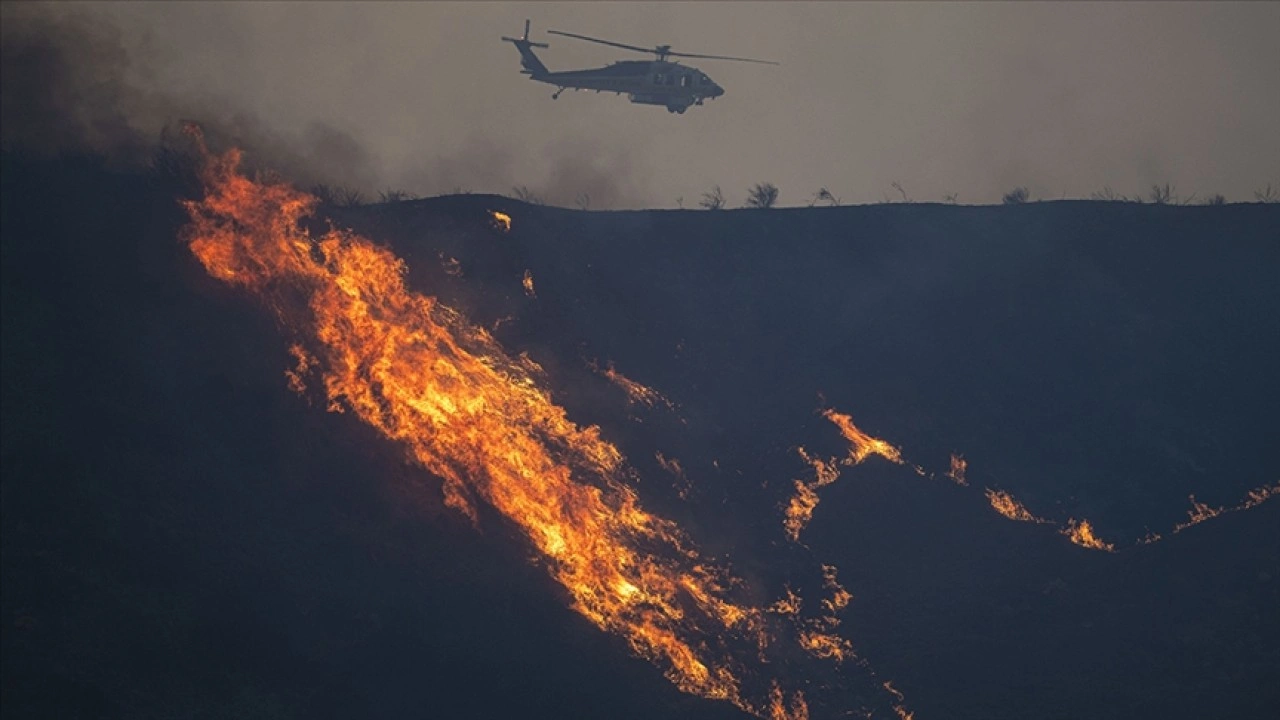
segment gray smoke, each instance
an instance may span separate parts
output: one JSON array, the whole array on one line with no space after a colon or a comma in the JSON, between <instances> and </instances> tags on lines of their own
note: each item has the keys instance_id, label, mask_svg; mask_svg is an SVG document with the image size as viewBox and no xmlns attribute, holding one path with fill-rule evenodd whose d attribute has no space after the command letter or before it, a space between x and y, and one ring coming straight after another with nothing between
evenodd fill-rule
<instances>
[{"instance_id":1,"label":"gray smoke","mask_svg":"<svg viewBox=\"0 0 1280 720\"><path fill-rule=\"evenodd\" d=\"M382 190L394 189L424 195L470 192L510 193L520 187L541 201L562 206L620 207L636 188L635 167L629 151L588 143L554 142L545 149L547 174L522 178L516 162L523 150L510 141L497 142L477 134L461 147L439 154L423 148L423 166L391 177L380 176L375 158L348 131L317 121L300 128L271 128L250 109L197 89L161 90L148 81L163 60L140 43L127 48L120 30L101 14L91 15L70 7L41 4L3 4L3 84L0 88L3 112L3 148L47 155L72 152L103 155L116 162L145 164L164 137L170 138L181 121L194 120L217 146L241 146L254 166L271 168L299 186L325 185L355 189L371 200Z\"/></svg>"},{"instance_id":2,"label":"gray smoke","mask_svg":"<svg viewBox=\"0 0 1280 720\"><path fill-rule=\"evenodd\" d=\"M118 29L110 23L66 7L32 4L2 5L3 74L0 89L0 108L3 114L0 142L6 150L45 155L88 153L104 156L114 163L143 165L175 126L185 120L196 121L218 145L236 145L245 149L256 166L270 167L300 185L326 184L370 188L377 184L371 159L348 132L316 122L293 134L269 128L249 110L236 107L222 99L193 93L184 96L147 87L131 76L147 77L154 59L143 49L126 50Z\"/></svg>"}]
</instances>

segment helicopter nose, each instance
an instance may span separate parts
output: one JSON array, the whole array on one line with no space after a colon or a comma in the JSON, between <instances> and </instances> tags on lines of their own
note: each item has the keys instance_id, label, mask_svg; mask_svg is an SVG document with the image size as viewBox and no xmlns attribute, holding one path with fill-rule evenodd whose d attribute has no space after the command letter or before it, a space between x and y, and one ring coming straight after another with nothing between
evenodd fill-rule
<instances>
[{"instance_id":1,"label":"helicopter nose","mask_svg":"<svg viewBox=\"0 0 1280 720\"><path fill-rule=\"evenodd\" d=\"M711 95L713 97L718 97L723 95L725 91L720 85L713 83Z\"/></svg>"}]
</instances>

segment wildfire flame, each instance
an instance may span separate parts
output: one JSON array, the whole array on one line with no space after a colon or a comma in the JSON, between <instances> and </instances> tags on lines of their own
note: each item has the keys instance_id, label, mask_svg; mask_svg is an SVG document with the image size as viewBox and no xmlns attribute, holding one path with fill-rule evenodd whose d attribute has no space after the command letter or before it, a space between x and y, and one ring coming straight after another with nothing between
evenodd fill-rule
<instances>
[{"instance_id":1,"label":"wildfire flame","mask_svg":"<svg viewBox=\"0 0 1280 720\"><path fill-rule=\"evenodd\" d=\"M774 623L784 619L796 624L798 646L810 654L839 661L853 652L849 642L833 633L852 597L836 580L834 566L823 566L824 586L831 594L819 603L826 616L800 619L801 598L792 591L766 608L748 603L744 581L700 554L676 523L645 511L635 490L624 482L630 472L620 451L595 428L576 425L541 385L541 369L525 356L510 357L485 329L468 323L458 312L405 287L403 262L390 252L353 233L331 230L316 240L300 224L319 201L288 186L251 180L238 173L240 154L233 150L222 156L206 156L204 199L187 203L189 247L211 276L261 297L297 340L288 347L296 366L284 372L290 389L305 394L317 379L330 411L350 413L405 449L411 460L441 479L445 502L478 523L477 505L490 506L525 537L569 598L571 607L597 627L625 639L636 654L662 667L667 678L685 693L727 701L748 712L772 720L808 720L808 708L802 692L784 692L764 651L774 644ZM823 411L851 446L845 459L820 459L798 449L814 478L797 482L783 522L789 538L797 540L818 502L817 489L836 481L841 470L875 455L905 465L899 449L858 429L847 414ZM1192 499L1192 512L1174 532L1225 513L1255 507L1280 493L1279 484L1255 489L1237 507L1213 508ZM1112 552L1114 546L1099 539L1088 521L1070 519L1059 530L1077 545ZM987 499L1000 514L1015 520L1046 524L1005 492L986 489ZM603 373L637 402L652 406L664 397L610 368ZM964 486L965 460L953 455L949 477ZM899 717L910 719L899 692L885 681ZM494 223L508 232L511 217L492 210ZM658 463L679 474L679 464L657 455ZM526 270L524 287L532 295L532 276Z\"/></svg>"},{"instance_id":2,"label":"wildfire flame","mask_svg":"<svg viewBox=\"0 0 1280 720\"><path fill-rule=\"evenodd\" d=\"M839 620L835 616L847 607L853 596L837 581L837 567L823 564L822 568L824 580L824 587L832 592L831 598L822 600L823 605L831 615L832 624L838 624Z\"/></svg>"},{"instance_id":3,"label":"wildfire flame","mask_svg":"<svg viewBox=\"0 0 1280 720\"><path fill-rule=\"evenodd\" d=\"M445 273L453 277L461 277L463 273L460 262L455 257L447 256L442 251L438 255L443 269Z\"/></svg>"},{"instance_id":4,"label":"wildfire flame","mask_svg":"<svg viewBox=\"0 0 1280 720\"><path fill-rule=\"evenodd\" d=\"M617 370L612 362L608 363L603 370L596 363L592 362L590 366L593 370L607 379L623 391L627 396L629 403L642 405L646 407L653 408L661 404L671 410L675 410L675 405L661 393L654 389L627 377Z\"/></svg>"},{"instance_id":5,"label":"wildfire flame","mask_svg":"<svg viewBox=\"0 0 1280 720\"><path fill-rule=\"evenodd\" d=\"M838 464L853 466L860 464L872 455L878 455L896 464L905 464L899 449L885 441L872 437L854 425L849 415L826 409L821 413L840 430L841 434L849 443L849 453L843 460L837 461L834 457L826 460L812 456L802 447L797 449L798 454L813 469L813 479L809 481L795 480L794 485L796 492L788 501L783 511L784 516L783 523L785 533L791 541L798 542L800 533L811 520L819 500L817 489L834 482L840 475ZM918 474L923 474L922 470L915 468Z\"/></svg>"},{"instance_id":6,"label":"wildfire flame","mask_svg":"<svg viewBox=\"0 0 1280 720\"><path fill-rule=\"evenodd\" d=\"M446 503L477 521L476 503L490 505L517 529L538 552L552 577L568 592L572 608L599 628L623 637L635 653L663 667L668 678L684 692L727 701L761 717L790 720L808 717L803 697L796 691L787 703L775 679L771 691L755 700L743 680L768 669L746 667L770 643L764 609L736 601L733 589L744 583L702 557L676 524L643 510L636 492L622 481L626 473L622 454L593 427L578 427L538 384L540 368L527 359L509 357L484 328L471 326L454 310L406 288L403 261L362 237L335 229L316 240L298 225L318 201L286 185L255 182L238 173L239 152L207 158L205 198L185 204L192 220L188 230L190 249L213 277L256 294L274 309L288 331L298 336L298 389L304 375L318 375L331 409L350 413L404 447L411 459L441 479ZM736 648L743 639L754 653L745 662Z\"/></svg>"},{"instance_id":7,"label":"wildfire flame","mask_svg":"<svg viewBox=\"0 0 1280 720\"><path fill-rule=\"evenodd\" d=\"M951 479L958 485L967 487L968 483L966 479L966 474L968 463L962 455L952 454L950 460L950 469L946 476Z\"/></svg>"},{"instance_id":8,"label":"wildfire flame","mask_svg":"<svg viewBox=\"0 0 1280 720\"><path fill-rule=\"evenodd\" d=\"M1232 509L1246 509L1257 506L1273 497L1280 495L1280 483L1275 484L1277 485L1260 487L1250 491L1247 495L1247 499L1239 506Z\"/></svg>"},{"instance_id":9,"label":"wildfire flame","mask_svg":"<svg viewBox=\"0 0 1280 720\"><path fill-rule=\"evenodd\" d=\"M789 500L784 512L783 524L786 535L793 542L798 542L801 532L811 520L815 509L819 502L819 495L815 492L813 484L797 480L793 482L797 491Z\"/></svg>"},{"instance_id":10,"label":"wildfire flame","mask_svg":"<svg viewBox=\"0 0 1280 720\"><path fill-rule=\"evenodd\" d=\"M796 615L800 612L802 605L802 600L789 586L785 590L785 596L774 602L768 609L771 612L783 615Z\"/></svg>"},{"instance_id":11,"label":"wildfire flame","mask_svg":"<svg viewBox=\"0 0 1280 720\"><path fill-rule=\"evenodd\" d=\"M305 393L306 389L305 377L310 373L316 361L301 345L295 344L289 348L290 354L294 356L296 363L295 369L285 371L289 388L299 394Z\"/></svg>"},{"instance_id":12,"label":"wildfire flame","mask_svg":"<svg viewBox=\"0 0 1280 720\"><path fill-rule=\"evenodd\" d=\"M821 600L820 605L827 612L824 616L808 621L799 636L801 646L813 656L825 659L831 659L838 663L853 655L853 645L846 639L837 635L833 631L842 623L838 615L848 606L853 596L837 581L837 568L832 565L822 564L823 585L830 593L830 597ZM796 610L800 609L798 596L796 602Z\"/></svg>"},{"instance_id":13,"label":"wildfire flame","mask_svg":"<svg viewBox=\"0 0 1280 720\"><path fill-rule=\"evenodd\" d=\"M1048 524L1050 521L1034 515L1010 494L1003 491L998 491L987 488L985 494L992 508L1005 517L1016 521Z\"/></svg>"},{"instance_id":14,"label":"wildfire flame","mask_svg":"<svg viewBox=\"0 0 1280 720\"><path fill-rule=\"evenodd\" d=\"M904 707L905 697L900 691L893 687L891 681L886 681L881 685L884 689L896 698L897 702L893 707L900 720L913 720L915 714L909 711Z\"/></svg>"},{"instance_id":15,"label":"wildfire flame","mask_svg":"<svg viewBox=\"0 0 1280 720\"><path fill-rule=\"evenodd\" d=\"M1194 495L1188 496L1193 508L1188 513L1188 521L1176 525L1173 532L1177 533L1212 518L1228 513L1235 512L1255 507L1280 494L1280 482L1275 485L1259 487L1249 491L1243 501L1232 507L1220 507L1214 508L1197 501Z\"/></svg>"},{"instance_id":16,"label":"wildfire flame","mask_svg":"<svg viewBox=\"0 0 1280 720\"><path fill-rule=\"evenodd\" d=\"M676 458L669 458L659 451L655 452L655 458L659 465L676 479L676 487L678 496L682 499L687 499L692 488L692 484L688 478L680 461Z\"/></svg>"},{"instance_id":17,"label":"wildfire flame","mask_svg":"<svg viewBox=\"0 0 1280 720\"><path fill-rule=\"evenodd\" d=\"M1061 531L1072 542L1083 547L1109 552L1113 552L1115 548L1113 544L1107 543L1097 537L1091 524L1086 520L1075 521L1073 518L1068 520L1065 526Z\"/></svg>"},{"instance_id":18,"label":"wildfire flame","mask_svg":"<svg viewBox=\"0 0 1280 720\"><path fill-rule=\"evenodd\" d=\"M1189 521L1175 525L1175 532L1177 532L1200 523L1204 521L1220 515L1226 510L1222 507L1213 508L1205 504L1197 501L1194 495L1190 495L1189 500L1192 505L1192 510L1188 512Z\"/></svg>"},{"instance_id":19,"label":"wildfire flame","mask_svg":"<svg viewBox=\"0 0 1280 720\"><path fill-rule=\"evenodd\" d=\"M844 462L847 465L858 465L871 455L878 455L896 464L904 464L900 450L887 442L867 434L854 425L849 415L836 412L832 409L828 409L822 412L826 418L838 427L842 435L850 444L850 453Z\"/></svg>"},{"instance_id":20,"label":"wildfire flame","mask_svg":"<svg viewBox=\"0 0 1280 720\"><path fill-rule=\"evenodd\" d=\"M789 706L785 702L785 697L780 687L775 684L772 688L770 694L770 703L767 717L771 720L808 720L808 709L802 692L796 691Z\"/></svg>"},{"instance_id":21,"label":"wildfire flame","mask_svg":"<svg viewBox=\"0 0 1280 720\"><path fill-rule=\"evenodd\" d=\"M532 274L530 270L525 270L522 280L522 285L526 295L532 298L536 298L536 296Z\"/></svg>"},{"instance_id":22,"label":"wildfire flame","mask_svg":"<svg viewBox=\"0 0 1280 720\"><path fill-rule=\"evenodd\" d=\"M1012 520L1040 524L1056 524L1051 521L1033 514L1023 505L1007 492L993 490L987 487L985 494L992 508L1005 517ZM1076 521L1073 517L1060 527L1059 532L1075 544L1086 548L1110 552L1115 550L1114 544L1107 543L1098 538L1092 525L1086 520Z\"/></svg>"},{"instance_id":23,"label":"wildfire flame","mask_svg":"<svg viewBox=\"0 0 1280 720\"><path fill-rule=\"evenodd\" d=\"M512 222L511 218L508 214L498 211L490 211L490 215L493 222L494 226L503 232L509 232L511 228Z\"/></svg>"},{"instance_id":24,"label":"wildfire flame","mask_svg":"<svg viewBox=\"0 0 1280 720\"><path fill-rule=\"evenodd\" d=\"M819 499L816 489L832 483L839 477L840 472L834 458L826 460L809 455L805 448L801 447L796 450L803 460L813 469L814 479L810 481L794 480L796 492L789 500L784 512L783 524L786 535L792 542L798 542L800 533L811 520Z\"/></svg>"},{"instance_id":25,"label":"wildfire flame","mask_svg":"<svg viewBox=\"0 0 1280 720\"><path fill-rule=\"evenodd\" d=\"M808 630L800 631L800 644L808 653L817 658L833 660L838 663L843 661L847 656L852 654L852 645L847 639L831 634Z\"/></svg>"}]
</instances>

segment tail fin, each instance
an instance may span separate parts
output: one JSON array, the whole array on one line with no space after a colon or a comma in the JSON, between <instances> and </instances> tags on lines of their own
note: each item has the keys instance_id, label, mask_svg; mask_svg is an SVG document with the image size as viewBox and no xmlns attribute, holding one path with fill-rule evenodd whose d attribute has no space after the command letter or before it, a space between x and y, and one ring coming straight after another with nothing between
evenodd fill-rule
<instances>
[{"instance_id":1,"label":"tail fin","mask_svg":"<svg viewBox=\"0 0 1280 720\"><path fill-rule=\"evenodd\" d=\"M528 38L530 26L530 21L526 19L524 35L520 38L512 38L503 36L501 40L513 43L521 53L523 72L535 77L549 74L549 70L533 52L531 48L548 48L549 44L532 42Z\"/></svg>"}]
</instances>

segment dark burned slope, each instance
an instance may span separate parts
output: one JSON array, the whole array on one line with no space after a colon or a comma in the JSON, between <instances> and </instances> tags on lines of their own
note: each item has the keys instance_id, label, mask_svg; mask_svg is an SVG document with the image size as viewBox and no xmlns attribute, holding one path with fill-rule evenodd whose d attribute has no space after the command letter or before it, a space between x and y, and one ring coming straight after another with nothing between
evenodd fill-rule
<instances>
[{"instance_id":1,"label":"dark burned slope","mask_svg":"<svg viewBox=\"0 0 1280 720\"><path fill-rule=\"evenodd\" d=\"M1070 202L987 208L902 205L777 211L582 213L475 195L350 210L336 217L405 256L413 286L458 306L514 351L526 351L546 367L555 394L582 423L599 423L641 470L644 497L771 592L798 562L835 562L855 598L845 627L864 657L925 717L1265 717L1278 705L1272 678L1280 666L1280 503L1215 520L1155 545L1108 556L1074 547L1045 527L1011 523L990 512L979 494L871 461L824 490L803 550L784 542L778 508L802 470L793 448L839 453L840 439L814 410L833 405L931 471L964 452L973 484L1004 487L1045 517L1085 516L1121 546L1183 519L1188 494L1222 505L1277 477L1268 453L1280 433L1280 283L1280 213L1274 206L1160 207ZM184 218L163 186L81 162L31 166L6 157L3 172L3 658L4 717L736 717L728 707L686 697L567 610L549 583L498 528L479 533L438 505L433 484L351 420L309 406L284 388L285 346L263 311L206 277L174 236ZM604 363L668 395L679 413L628 408L621 393L586 365ZM680 458L693 488L684 501L652 455ZM510 234L492 227L490 209L512 214ZM528 269L537 297L527 297L520 281Z\"/></svg>"},{"instance_id":2,"label":"dark burned slope","mask_svg":"<svg viewBox=\"0 0 1280 720\"><path fill-rule=\"evenodd\" d=\"M362 210L342 220L410 255L426 248L412 270L448 292L423 264L436 264L429 254L442 247L462 261L463 286L474 284L472 275L501 284L501 294L520 297L520 272L532 270L538 300L506 308L539 329L510 336L534 344L579 344L594 357L611 358L709 420L733 444L768 416L782 444L803 438L787 428L812 425L818 393L882 437L905 445L913 458L945 466L949 451L964 452L978 469L1037 508L1076 495L1073 508L1107 526L1126 525L1138 513L1154 530L1182 517L1187 493L1221 493L1224 502L1273 477L1261 453L1276 436L1280 378L1266 370L1280 361L1280 213L1273 206L1179 207L1061 201L1012 207L885 205L825 209L713 212L584 213L517 206L492 198L453 198ZM488 208L507 209L515 228L498 248L491 237L447 240L447 223ZM493 272L499 256L507 276Z\"/></svg>"},{"instance_id":3,"label":"dark burned slope","mask_svg":"<svg viewBox=\"0 0 1280 720\"><path fill-rule=\"evenodd\" d=\"M1153 546L1131 547L1151 531L1165 535L1188 516L1190 493L1213 506L1232 505L1257 485L1277 483L1272 454L1280 429L1280 283L1280 213L1275 206L1177 207L1069 201L1010 207L903 206L724 212L580 213L475 196L352 211L340 221L397 246L421 287L434 287L486 324L509 315L496 334L561 373L561 397L577 415L610 427L638 463L656 451L681 458L700 494L666 509L702 530L700 539L746 563L776 557L778 510L799 471L794 446L839 453L833 430L813 410L832 405L930 470L944 470L953 451L966 455L973 485L1010 490L1035 512L1050 519L1089 518L1105 539L1130 550L1114 557L1073 547L1047 529L999 519L974 492L921 480L897 468L859 467L826 491L806 540L819 560L837 563L858 599L850 613L855 643L884 675L895 679L924 717L1193 716L1226 712L1266 717L1279 704L1267 675L1280 669L1280 513L1274 505L1220 519ZM581 359L611 361L632 378L658 388L680 406L684 424L653 416L628 429L595 414L600 399L583 396L568 347ZM484 228L486 212L497 209L514 216L506 236ZM439 272L439 252L460 260L461 280ZM536 299L524 298L519 279L526 268L535 280Z\"/></svg>"}]
</instances>

